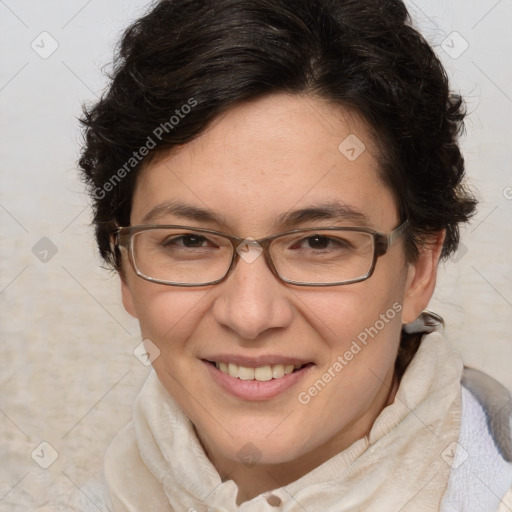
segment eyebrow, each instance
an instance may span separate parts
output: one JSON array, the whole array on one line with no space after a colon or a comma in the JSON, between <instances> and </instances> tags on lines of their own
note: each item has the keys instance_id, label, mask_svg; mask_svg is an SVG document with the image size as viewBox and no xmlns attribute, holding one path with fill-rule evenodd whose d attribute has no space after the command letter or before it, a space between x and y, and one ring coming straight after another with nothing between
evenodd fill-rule
<instances>
[{"instance_id":1,"label":"eyebrow","mask_svg":"<svg viewBox=\"0 0 512 512\"><path fill-rule=\"evenodd\" d=\"M333 201L317 205L313 205L300 209L291 211L281 215L277 219L275 224L283 228L292 228L299 224L303 224L310 221L324 220L343 221L350 221L362 225L370 225L370 218L359 209L355 207L339 201Z\"/></svg>"},{"instance_id":2,"label":"eyebrow","mask_svg":"<svg viewBox=\"0 0 512 512\"><path fill-rule=\"evenodd\" d=\"M332 201L325 203L312 205L299 209L290 211L280 215L276 219L274 223L274 228L287 229L292 229L298 225L311 221L325 220L342 221L350 221L362 225L369 225L370 221L367 215L357 208L340 201ZM195 206L178 202L164 202L151 209L142 219L142 224L150 223L167 216L175 216L194 221L218 224L227 227L227 222L225 217L209 209Z\"/></svg>"},{"instance_id":3,"label":"eyebrow","mask_svg":"<svg viewBox=\"0 0 512 512\"><path fill-rule=\"evenodd\" d=\"M197 207L179 202L164 202L154 207L143 217L142 222L144 224L152 222L163 217L172 215L192 220L221 224L225 225L226 223L225 218L209 209Z\"/></svg>"}]
</instances>

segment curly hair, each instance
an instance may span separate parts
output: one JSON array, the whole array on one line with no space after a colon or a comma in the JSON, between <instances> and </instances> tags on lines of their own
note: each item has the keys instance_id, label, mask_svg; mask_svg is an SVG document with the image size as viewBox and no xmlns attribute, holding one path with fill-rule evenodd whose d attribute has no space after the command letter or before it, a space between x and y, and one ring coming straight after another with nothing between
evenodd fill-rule
<instances>
[{"instance_id":1,"label":"curly hair","mask_svg":"<svg viewBox=\"0 0 512 512\"><path fill-rule=\"evenodd\" d=\"M139 169L157 154L193 140L218 116L238 104L277 92L311 95L352 109L366 121L377 141L382 178L395 196L401 218L409 220L405 254L412 262L431 234L447 230L442 255L446 257L456 250L459 240L459 224L468 220L475 211L476 200L464 185L464 161L458 143L466 113L462 99L450 91L447 74L432 48L412 25L407 9L401 0L203 0L160 0L152 5L146 15L134 22L125 32L118 47L108 87L100 100L89 108L85 107L83 118L85 140L79 164L92 197L97 241L102 257L115 268L120 269L120 262L110 245L110 236L115 226L129 226L132 198Z\"/></svg>"}]
</instances>

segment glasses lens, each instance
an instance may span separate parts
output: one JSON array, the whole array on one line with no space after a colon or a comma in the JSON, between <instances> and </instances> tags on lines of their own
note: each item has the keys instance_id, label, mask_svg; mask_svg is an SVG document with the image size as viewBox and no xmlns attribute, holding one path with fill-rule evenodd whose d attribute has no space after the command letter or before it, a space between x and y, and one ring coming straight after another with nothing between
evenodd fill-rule
<instances>
[{"instance_id":1,"label":"glasses lens","mask_svg":"<svg viewBox=\"0 0 512 512\"><path fill-rule=\"evenodd\" d=\"M178 284L202 284L219 280L225 275L231 263L233 251L230 241L224 237L189 229L154 228L135 233L133 237L132 254L134 265L138 273L145 277L155 280Z\"/></svg>"},{"instance_id":2,"label":"glasses lens","mask_svg":"<svg viewBox=\"0 0 512 512\"><path fill-rule=\"evenodd\" d=\"M292 234L275 239L271 246L271 256L278 273L284 279L298 283L319 284L341 283L359 279L367 275L372 267L374 255L374 241L372 235L359 231L325 230L318 230Z\"/></svg>"}]
</instances>

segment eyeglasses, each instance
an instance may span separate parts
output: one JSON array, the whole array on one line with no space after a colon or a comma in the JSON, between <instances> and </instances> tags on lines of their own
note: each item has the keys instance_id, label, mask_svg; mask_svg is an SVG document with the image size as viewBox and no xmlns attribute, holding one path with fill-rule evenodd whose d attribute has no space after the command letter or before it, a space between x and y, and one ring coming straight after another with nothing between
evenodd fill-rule
<instances>
[{"instance_id":1,"label":"eyeglasses","mask_svg":"<svg viewBox=\"0 0 512 512\"><path fill-rule=\"evenodd\" d=\"M270 271L283 282L299 286L329 286L344 285L364 281L373 275L377 259L386 253L392 245L405 231L408 224L408 219L387 235L368 228L339 227L311 228L299 229L270 236L257 240L250 238L245 239L212 230L176 225L144 225L118 228L114 233L114 246L128 252L129 260L136 274L145 280L160 284L187 287L213 285L223 281L241 258L250 264L263 254Z\"/></svg>"}]
</instances>

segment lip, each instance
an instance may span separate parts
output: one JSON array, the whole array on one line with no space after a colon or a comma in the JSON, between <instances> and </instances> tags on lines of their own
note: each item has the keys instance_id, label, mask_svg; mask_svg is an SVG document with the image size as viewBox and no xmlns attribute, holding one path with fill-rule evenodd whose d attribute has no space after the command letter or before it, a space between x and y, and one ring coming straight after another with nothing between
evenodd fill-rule
<instances>
[{"instance_id":1,"label":"lip","mask_svg":"<svg viewBox=\"0 0 512 512\"><path fill-rule=\"evenodd\" d=\"M277 379L273 379L269 381L262 382L254 380L243 380L229 376L216 368L216 367L206 360L201 360L209 373L213 381L230 394L237 398L248 401L260 401L269 400L285 392L300 382L315 364L309 364L303 368ZM265 366L259 360L256 366L253 366L255 360L251 358L251 367ZM237 364L234 358L230 356L227 361ZM289 363L278 363L274 362L274 364L295 364L291 358ZM224 359L214 360L219 361L228 362ZM308 364L298 362L296 364ZM240 365L245 366L241 362Z\"/></svg>"}]
</instances>

